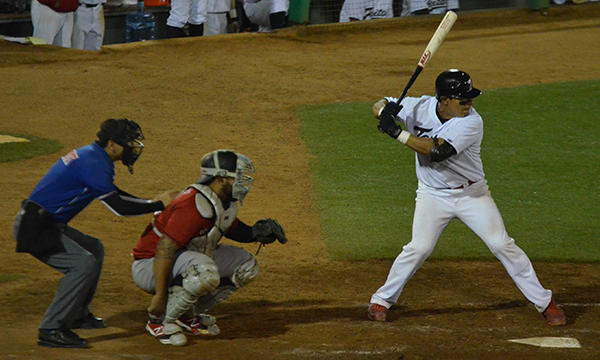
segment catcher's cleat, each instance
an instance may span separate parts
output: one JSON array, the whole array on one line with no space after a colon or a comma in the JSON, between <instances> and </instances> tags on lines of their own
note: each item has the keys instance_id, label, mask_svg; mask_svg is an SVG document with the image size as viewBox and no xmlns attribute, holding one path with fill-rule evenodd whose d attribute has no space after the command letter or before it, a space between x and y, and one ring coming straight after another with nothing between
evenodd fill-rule
<instances>
[{"instance_id":1,"label":"catcher's cleat","mask_svg":"<svg viewBox=\"0 0 600 360\"><path fill-rule=\"evenodd\" d=\"M372 303L371 303L368 308L367 315L368 319L374 321L378 321L382 322L386 321L387 311L388 309L384 306L378 304Z\"/></svg>"},{"instance_id":2,"label":"catcher's cleat","mask_svg":"<svg viewBox=\"0 0 600 360\"><path fill-rule=\"evenodd\" d=\"M146 325L146 329L150 334L156 338L163 344L168 344L176 346L182 346L187 343L187 339L183 333L182 329L175 324L169 324L165 325L161 322L157 320L150 319Z\"/></svg>"},{"instance_id":3,"label":"catcher's cleat","mask_svg":"<svg viewBox=\"0 0 600 360\"><path fill-rule=\"evenodd\" d=\"M564 313L560 308L555 302L553 298L550 303L546 309L542 314L546 319L548 324L552 326L558 326L566 324L566 317Z\"/></svg>"},{"instance_id":4,"label":"catcher's cleat","mask_svg":"<svg viewBox=\"0 0 600 360\"><path fill-rule=\"evenodd\" d=\"M199 314L201 315L190 318L180 317L176 322L177 325L195 335L217 335L220 333L220 329L216 324L216 320L213 316L206 314Z\"/></svg>"}]
</instances>

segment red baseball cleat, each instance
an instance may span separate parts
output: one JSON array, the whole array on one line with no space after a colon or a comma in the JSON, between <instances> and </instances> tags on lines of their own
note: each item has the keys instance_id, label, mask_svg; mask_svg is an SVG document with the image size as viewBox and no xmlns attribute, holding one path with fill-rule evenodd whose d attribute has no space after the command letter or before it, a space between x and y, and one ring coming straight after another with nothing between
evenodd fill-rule
<instances>
[{"instance_id":1,"label":"red baseball cleat","mask_svg":"<svg viewBox=\"0 0 600 360\"><path fill-rule=\"evenodd\" d=\"M372 303L371 303L368 308L367 315L368 319L374 321L378 321L382 322L386 321L387 311L388 309L384 306L378 304Z\"/></svg>"},{"instance_id":2,"label":"red baseball cleat","mask_svg":"<svg viewBox=\"0 0 600 360\"><path fill-rule=\"evenodd\" d=\"M546 319L548 324L552 326L558 326L566 324L566 317L564 313L560 308L555 302L553 298L550 303L546 309L542 314Z\"/></svg>"}]
</instances>

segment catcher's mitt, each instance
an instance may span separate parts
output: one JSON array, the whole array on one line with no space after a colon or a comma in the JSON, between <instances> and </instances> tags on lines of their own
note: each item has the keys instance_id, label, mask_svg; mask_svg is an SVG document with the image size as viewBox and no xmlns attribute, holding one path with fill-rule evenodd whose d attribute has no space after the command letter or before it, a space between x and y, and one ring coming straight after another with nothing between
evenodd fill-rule
<instances>
[{"instance_id":1,"label":"catcher's mitt","mask_svg":"<svg viewBox=\"0 0 600 360\"><path fill-rule=\"evenodd\" d=\"M287 240L285 233L282 227L276 220L270 219L264 219L256 222L252 227L252 237L251 241L258 242L262 244L270 244L278 240L281 244L285 244Z\"/></svg>"}]
</instances>

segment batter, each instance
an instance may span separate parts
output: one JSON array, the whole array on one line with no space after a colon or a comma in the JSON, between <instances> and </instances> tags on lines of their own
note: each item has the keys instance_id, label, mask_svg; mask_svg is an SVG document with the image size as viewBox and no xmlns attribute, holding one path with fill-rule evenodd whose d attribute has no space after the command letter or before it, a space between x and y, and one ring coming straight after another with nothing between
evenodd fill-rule
<instances>
[{"instance_id":1,"label":"batter","mask_svg":"<svg viewBox=\"0 0 600 360\"><path fill-rule=\"evenodd\" d=\"M395 98L387 98L375 104L373 111L379 119L379 129L416 152L416 173L419 180L413 224L412 239L394 261L385 284L373 294L367 315L370 320L385 321L388 308L396 303L405 285L432 252L442 232L452 219L457 218L463 222L483 240L494 255L498 258L523 294L545 317L549 325L563 325L567 322L564 313L554 302L551 291L543 288L539 281L528 257L507 233L500 213L488 189L480 156L480 149L483 136L483 120L472 106L474 98L480 95L481 91L473 87L471 77L465 72L454 69L441 73L436 80L436 96L407 97L398 105ZM404 123L406 130L397 125L396 121Z\"/></svg>"}]
</instances>

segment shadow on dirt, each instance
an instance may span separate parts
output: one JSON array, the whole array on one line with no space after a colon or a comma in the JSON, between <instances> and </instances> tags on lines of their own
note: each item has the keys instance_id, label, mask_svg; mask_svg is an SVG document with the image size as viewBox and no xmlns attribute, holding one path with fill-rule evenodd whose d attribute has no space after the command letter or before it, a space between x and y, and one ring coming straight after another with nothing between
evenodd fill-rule
<instances>
[{"instance_id":1,"label":"shadow on dirt","mask_svg":"<svg viewBox=\"0 0 600 360\"><path fill-rule=\"evenodd\" d=\"M306 301L271 302L265 301L254 301L226 304L222 304L211 313L217 317L222 334L216 337L201 337L202 340L219 339L245 339L265 338L285 334L292 326L314 324L323 322L342 322L349 320L369 321L365 317L367 305L343 307L331 305L326 301ZM433 315L454 314L469 312L483 312L516 308L528 306L526 302L514 301L486 306L461 306L431 309L408 310L404 307L395 307L390 310L388 319L392 322L400 318L415 317L425 317ZM117 319L107 319L108 323L119 323L124 331L119 333L104 335L93 338L93 341L102 341L135 336L145 333L144 325L147 319L144 311L136 311L120 314Z\"/></svg>"}]
</instances>

